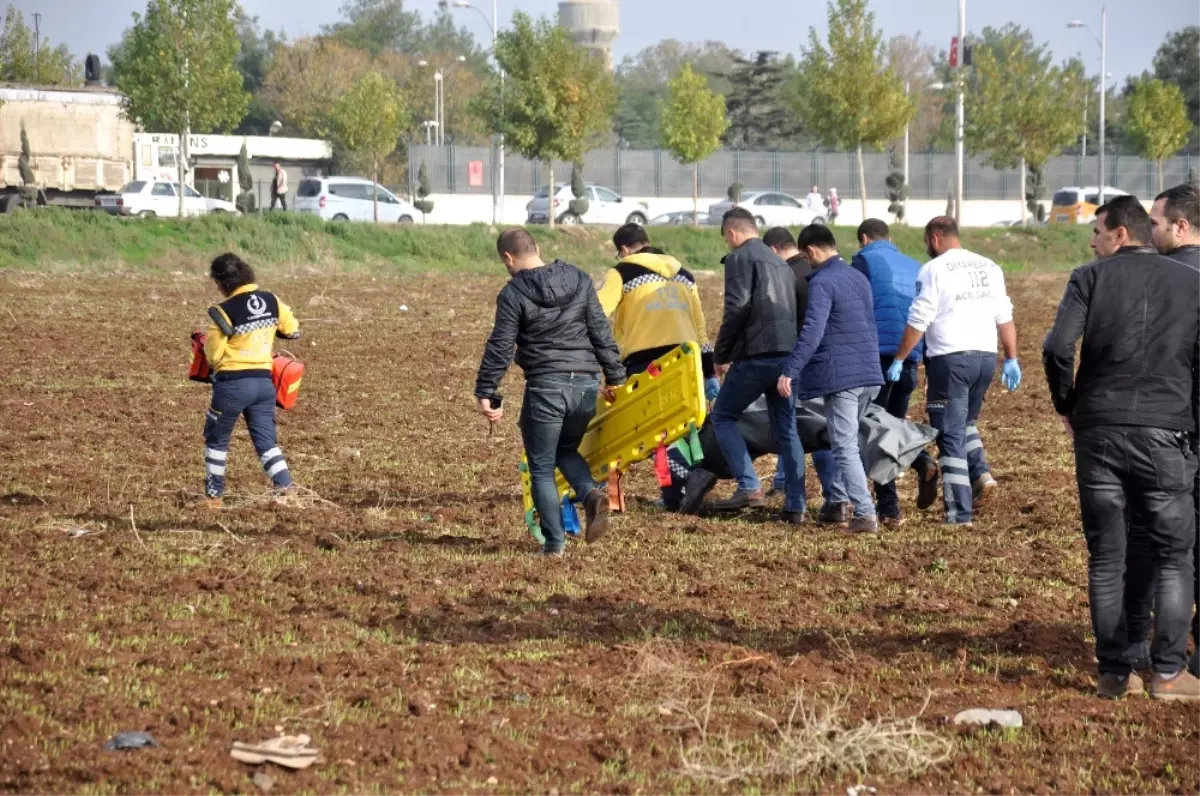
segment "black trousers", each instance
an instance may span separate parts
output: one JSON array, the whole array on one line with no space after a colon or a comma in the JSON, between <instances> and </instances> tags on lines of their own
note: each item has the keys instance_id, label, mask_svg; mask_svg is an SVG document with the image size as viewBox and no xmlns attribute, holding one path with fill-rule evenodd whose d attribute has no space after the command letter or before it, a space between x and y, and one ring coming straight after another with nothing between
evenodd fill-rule
<instances>
[{"instance_id":1,"label":"black trousers","mask_svg":"<svg viewBox=\"0 0 1200 796\"><path fill-rule=\"evenodd\" d=\"M287 212L286 194L272 192L272 196L270 208L273 211L278 203L283 211Z\"/></svg>"},{"instance_id":2,"label":"black trousers","mask_svg":"<svg viewBox=\"0 0 1200 796\"><path fill-rule=\"evenodd\" d=\"M1146 601L1147 594L1136 595L1129 588L1146 590L1151 580L1157 617L1151 655L1155 670L1166 675L1185 668L1188 629L1192 614L1194 583L1193 559L1196 533L1196 512L1193 491L1197 462L1185 434L1162 429L1131 426L1095 426L1075 431L1076 465L1084 531L1089 551L1089 601L1100 673L1124 675L1131 670L1124 653L1130 642L1126 604ZM1153 568L1152 578L1138 577L1136 570L1127 573L1127 557L1131 547L1138 552L1135 558Z\"/></svg>"}]
</instances>

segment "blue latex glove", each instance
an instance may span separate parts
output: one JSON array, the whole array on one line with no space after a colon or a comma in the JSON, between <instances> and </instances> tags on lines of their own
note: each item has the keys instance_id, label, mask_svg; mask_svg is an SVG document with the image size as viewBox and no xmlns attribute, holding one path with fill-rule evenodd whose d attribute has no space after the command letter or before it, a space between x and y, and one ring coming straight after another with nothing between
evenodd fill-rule
<instances>
[{"instance_id":1,"label":"blue latex glove","mask_svg":"<svg viewBox=\"0 0 1200 796\"><path fill-rule=\"evenodd\" d=\"M1019 386L1022 380L1022 375L1018 360L1014 358L1006 360L1003 365L1002 372L1002 382L1007 389L1011 392L1016 390Z\"/></svg>"},{"instance_id":2,"label":"blue latex glove","mask_svg":"<svg viewBox=\"0 0 1200 796\"><path fill-rule=\"evenodd\" d=\"M720 383L718 379L714 377L705 380L705 395L707 400L711 401L716 399L720 390Z\"/></svg>"},{"instance_id":3,"label":"blue latex glove","mask_svg":"<svg viewBox=\"0 0 1200 796\"><path fill-rule=\"evenodd\" d=\"M887 382L893 383L898 382L902 375L903 367L903 361L899 359L895 359L888 369L886 375Z\"/></svg>"}]
</instances>

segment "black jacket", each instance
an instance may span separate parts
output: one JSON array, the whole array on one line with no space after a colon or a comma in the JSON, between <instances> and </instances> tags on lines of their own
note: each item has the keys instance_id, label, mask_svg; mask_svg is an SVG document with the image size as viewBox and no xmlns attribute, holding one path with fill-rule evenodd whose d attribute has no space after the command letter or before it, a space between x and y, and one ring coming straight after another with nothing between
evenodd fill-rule
<instances>
[{"instance_id":1,"label":"black jacket","mask_svg":"<svg viewBox=\"0 0 1200 796\"><path fill-rule=\"evenodd\" d=\"M788 265L792 268L795 278L796 313L798 331L803 328L807 308L809 292L809 283L807 277L813 272L813 268L802 255L797 254L787 260Z\"/></svg>"},{"instance_id":2,"label":"black jacket","mask_svg":"<svg viewBox=\"0 0 1200 796\"><path fill-rule=\"evenodd\" d=\"M1193 399L1194 375L1200 352L1200 279L1197 269L1145 247L1124 247L1114 256L1080 267L1072 273L1054 324L1043 345L1043 359L1054 408L1077 428L1104 425L1133 425L1188 432L1197 431ZM1082 337L1079 372L1074 374L1075 343Z\"/></svg>"},{"instance_id":3,"label":"black jacket","mask_svg":"<svg viewBox=\"0 0 1200 796\"><path fill-rule=\"evenodd\" d=\"M765 355L790 353L797 339L796 280L792 268L760 239L754 238L730 253L722 261L725 267L725 298L723 318L714 351L715 363L724 364Z\"/></svg>"},{"instance_id":4,"label":"black jacket","mask_svg":"<svg viewBox=\"0 0 1200 796\"><path fill-rule=\"evenodd\" d=\"M526 378L553 373L603 371L608 385L615 386L625 383L625 374L609 323L601 307L591 278L578 267L559 261L521 272L512 278L498 296L494 325L477 376L475 394L477 398L489 398L495 394L513 358L525 373Z\"/></svg>"}]
</instances>

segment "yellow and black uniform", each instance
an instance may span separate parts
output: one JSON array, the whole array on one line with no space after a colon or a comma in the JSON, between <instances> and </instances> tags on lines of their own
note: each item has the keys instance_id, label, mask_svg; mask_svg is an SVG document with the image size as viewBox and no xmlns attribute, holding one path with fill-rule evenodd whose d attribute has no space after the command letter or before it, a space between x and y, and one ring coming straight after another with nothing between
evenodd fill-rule
<instances>
[{"instance_id":1,"label":"yellow and black uniform","mask_svg":"<svg viewBox=\"0 0 1200 796\"><path fill-rule=\"evenodd\" d=\"M224 493L229 444L238 418L244 416L262 467L277 489L287 489L293 485L286 460L276 441L275 389L272 379L273 340L277 336L288 339L299 338L299 325L291 310L271 293L259 290L256 284L247 284L233 291L225 301L208 309L212 323L205 338L205 353L213 369L213 395L204 426L206 479L205 492L209 499L219 499Z\"/></svg>"},{"instance_id":2,"label":"yellow and black uniform","mask_svg":"<svg viewBox=\"0 0 1200 796\"><path fill-rule=\"evenodd\" d=\"M708 343L705 321L694 277L674 258L651 246L625 258L609 271L598 293L599 300L606 314L612 318L613 333L627 371L632 374L643 371L651 361L684 342L695 341L702 345L704 375L707 379L713 376L712 348Z\"/></svg>"},{"instance_id":3,"label":"yellow and black uniform","mask_svg":"<svg viewBox=\"0 0 1200 796\"><path fill-rule=\"evenodd\" d=\"M256 284L251 283L238 288L224 301L208 310L211 321L205 340L205 354L214 372L214 380L243 377L252 371L265 371L269 376L272 366L274 338L295 339L299 337L299 325L290 308L271 293L259 290Z\"/></svg>"}]
</instances>

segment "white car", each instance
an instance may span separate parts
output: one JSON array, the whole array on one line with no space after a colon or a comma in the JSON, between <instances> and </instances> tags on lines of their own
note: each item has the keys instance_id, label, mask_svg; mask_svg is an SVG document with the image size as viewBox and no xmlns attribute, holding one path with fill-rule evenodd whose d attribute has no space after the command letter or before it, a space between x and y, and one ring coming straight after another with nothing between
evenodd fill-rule
<instances>
[{"instance_id":1,"label":"white car","mask_svg":"<svg viewBox=\"0 0 1200 796\"><path fill-rule=\"evenodd\" d=\"M370 222L374 220L374 196L377 191L379 223L413 224L419 213L412 205L395 196L392 192L370 180L354 177L331 176L306 178L301 181L297 189L294 208L297 213L314 214L327 221L349 221Z\"/></svg>"},{"instance_id":2,"label":"white car","mask_svg":"<svg viewBox=\"0 0 1200 796\"><path fill-rule=\"evenodd\" d=\"M619 194L605 187L589 183L585 185L585 197L588 202L588 209L582 218L571 213L569 208L574 195L568 183L558 183L553 203L556 222L560 224L574 224L583 223L618 226L630 223L645 225L648 219L648 205L643 202L626 202ZM526 206L528 224L549 223L548 188L544 187L536 192L533 199Z\"/></svg>"},{"instance_id":3,"label":"white car","mask_svg":"<svg viewBox=\"0 0 1200 796\"><path fill-rule=\"evenodd\" d=\"M650 226L680 226L696 224L697 225L707 225L709 221L708 213L704 211L697 211L694 223L693 220L693 212L689 210L687 211L676 211L660 215L652 219L649 223Z\"/></svg>"},{"instance_id":4,"label":"white car","mask_svg":"<svg viewBox=\"0 0 1200 796\"><path fill-rule=\"evenodd\" d=\"M825 216L814 213L805 207L803 203L791 196L780 192L746 192L741 195L741 199L737 204L752 213L759 228L782 227L802 227L813 223L823 225L827 223ZM709 207L708 212L708 224L713 225L721 225L724 216L735 204L732 200L725 200Z\"/></svg>"},{"instance_id":5,"label":"white car","mask_svg":"<svg viewBox=\"0 0 1200 796\"><path fill-rule=\"evenodd\" d=\"M98 196L95 200L95 207L112 215L131 216L146 218L160 217L167 218L179 218L179 183L156 180L135 180L125 185L115 194ZM235 214L239 212L234 203L219 199L205 197L190 186L184 185L185 216L226 213Z\"/></svg>"}]
</instances>

